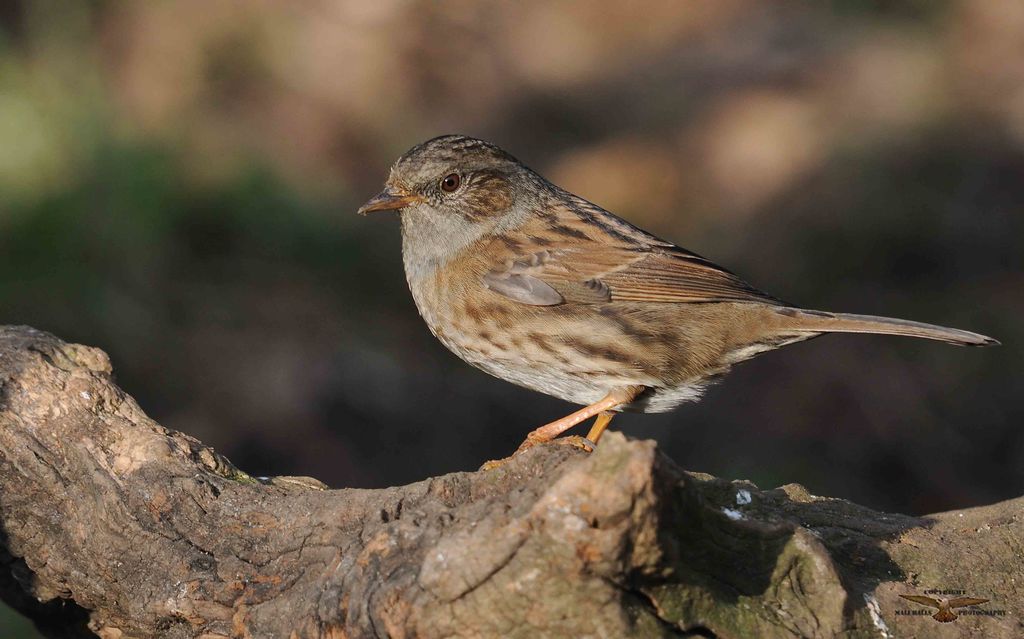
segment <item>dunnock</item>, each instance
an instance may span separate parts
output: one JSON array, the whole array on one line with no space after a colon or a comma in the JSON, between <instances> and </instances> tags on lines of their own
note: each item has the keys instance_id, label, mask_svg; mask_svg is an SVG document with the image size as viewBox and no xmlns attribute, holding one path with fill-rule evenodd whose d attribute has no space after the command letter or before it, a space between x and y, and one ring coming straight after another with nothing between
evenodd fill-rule
<instances>
[{"instance_id":1,"label":"dunnock","mask_svg":"<svg viewBox=\"0 0 1024 639\"><path fill-rule=\"evenodd\" d=\"M554 185L493 144L460 135L446 135L413 147L394 163L384 191L362 206L358 212L400 210L405 273L417 308L435 337L465 361L500 378L586 407L531 432L518 450L551 440L579 422L598 416L586 439L596 443L616 411L663 412L699 398L706 387L737 363L764 352L831 332L890 334L933 339L957 345L988 346L999 342L976 333L899 319L798 309L754 288L727 270L698 255L653 236L580 197Z\"/></svg>"}]
</instances>

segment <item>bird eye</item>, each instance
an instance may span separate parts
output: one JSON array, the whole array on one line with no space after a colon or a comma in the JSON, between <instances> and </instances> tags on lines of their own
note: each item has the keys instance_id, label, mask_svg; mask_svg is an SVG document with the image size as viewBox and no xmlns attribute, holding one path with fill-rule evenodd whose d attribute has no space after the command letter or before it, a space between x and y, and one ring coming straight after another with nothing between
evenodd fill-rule
<instances>
[{"instance_id":1,"label":"bird eye","mask_svg":"<svg viewBox=\"0 0 1024 639\"><path fill-rule=\"evenodd\" d=\"M459 175L455 173L452 173L443 178L441 182L441 187L444 192L454 192L459 187L461 180Z\"/></svg>"}]
</instances>

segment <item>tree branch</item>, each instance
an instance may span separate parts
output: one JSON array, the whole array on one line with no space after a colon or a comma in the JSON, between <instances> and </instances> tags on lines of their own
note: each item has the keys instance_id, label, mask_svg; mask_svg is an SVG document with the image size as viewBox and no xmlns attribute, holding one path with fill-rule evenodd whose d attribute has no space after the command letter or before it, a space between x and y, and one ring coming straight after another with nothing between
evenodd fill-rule
<instances>
[{"instance_id":1,"label":"tree branch","mask_svg":"<svg viewBox=\"0 0 1024 639\"><path fill-rule=\"evenodd\" d=\"M955 628L988 637L1021 636L1023 499L921 518L877 513L842 500L816 497L794 484L771 490L679 470L648 441L630 441L612 432L591 456L553 444L529 451L494 472L456 473L384 490L324 490L313 480L254 480L198 441L155 424L112 380L109 359L98 349L67 343L31 328L0 328L0 557L0 596L28 616L50 637L348 637L835 637L923 636L943 627L927 616L897 616L897 609L922 608L897 597L931 588L956 588L993 601L978 609L1006 610L1005 616L961 616Z\"/></svg>"}]
</instances>

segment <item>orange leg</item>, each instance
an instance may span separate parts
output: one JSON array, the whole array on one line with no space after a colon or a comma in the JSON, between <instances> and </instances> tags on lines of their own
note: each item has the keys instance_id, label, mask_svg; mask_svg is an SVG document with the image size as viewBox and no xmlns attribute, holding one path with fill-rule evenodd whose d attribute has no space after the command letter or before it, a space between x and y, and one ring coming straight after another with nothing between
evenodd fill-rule
<instances>
[{"instance_id":1,"label":"orange leg","mask_svg":"<svg viewBox=\"0 0 1024 639\"><path fill-rule=\"evenodd\" d=\"M528 434L525 440L518 448L516 453L526 450L538 444L550 441L570 428L596 415L602 414L624 404L630 403L644 390L644 386L632 386L610 391L604 398L565 417L540 427ZM608 418L603 425L607 426Z\"/></svg>"},{"instance_id":2,"label":"orange leg","mask_svg":"<svg viewBox=\"0 0 1024 639\"><path fill-rule=\"evenodd\" d=\"M594 423L586 436L586 439L595 444L597 443L616 414L611 411L602 411L597 417Z\"/></svg>"}]
</instances>

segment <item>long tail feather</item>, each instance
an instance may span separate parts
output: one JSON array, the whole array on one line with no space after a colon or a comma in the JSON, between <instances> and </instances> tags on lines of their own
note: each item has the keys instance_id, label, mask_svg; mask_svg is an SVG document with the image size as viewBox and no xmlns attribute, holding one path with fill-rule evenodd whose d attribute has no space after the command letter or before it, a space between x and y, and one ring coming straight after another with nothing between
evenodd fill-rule
<instances>
[{"instance_id":1,"label":"long tail feather","mask_svg":"<svg viewBox=\"0 0 1024 639\"><path fill-rule=\"evenodd\" d=\"M941 341L958 346L990 346L1000 344L997 340L977 333L907 320L876 316L841 313L832 313L791 308L778 309L779 314L789 319L782 323L787 331L816 333L836 332L841 333L863 333L907 336Z\"/></svg>"}]
</instances>

